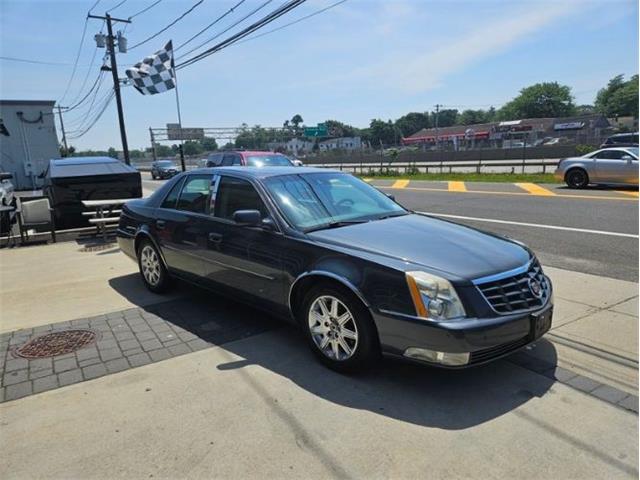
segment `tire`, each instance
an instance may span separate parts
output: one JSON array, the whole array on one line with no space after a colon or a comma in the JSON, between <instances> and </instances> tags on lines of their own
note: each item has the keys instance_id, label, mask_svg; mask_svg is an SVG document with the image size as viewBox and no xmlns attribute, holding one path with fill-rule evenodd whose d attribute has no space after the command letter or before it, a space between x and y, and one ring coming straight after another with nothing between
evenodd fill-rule
<instances>
[{"instance_id":1,"label":"tire","mask_svg":"<svg viewBox=\"0 0 640 480\"><path fill-rule=\"evenodd\" d=\"M581 189L587 187L589 183L589 178L588 174L584 169L580 168L573 168L566 173L565 177L565 181L570 188Z\"/></svg>"},{"instance_id":2,"label":"tire","mask_svg":"<svg viewBox=\"0 0 640 480\"><path fill-rule=\"evenodd\" d=\"M299 313L299 319L311 350L324 365L336 371L346 373L366 370L375 365L380 357L380 350L377 331L367 308L353 293L345 289L326 284L314 287L304 297Z\"/></svg>"},{"instance_id":3,"label":"tire","mask_svg":"<svg viewBox=\"0 0 640 480\"><path fill-rule=\"evenodd\" d=\"M156 177L155 173L152 172L151 175L152 176L152 180L156 180Z\"/></svg>"},{"instance_id":4,"label":"tire","mask_svg":"<svg viewBox=\"0 0 640 480\"><path fill-rule=\"evenodd\" d=\"M162 293L168 290L170 282L170 278L158 251L152 242L148 240L143 240L138 249L138 261L139 269L143 282L148 289L155 293Z\"/></svg>"}]
</instances>

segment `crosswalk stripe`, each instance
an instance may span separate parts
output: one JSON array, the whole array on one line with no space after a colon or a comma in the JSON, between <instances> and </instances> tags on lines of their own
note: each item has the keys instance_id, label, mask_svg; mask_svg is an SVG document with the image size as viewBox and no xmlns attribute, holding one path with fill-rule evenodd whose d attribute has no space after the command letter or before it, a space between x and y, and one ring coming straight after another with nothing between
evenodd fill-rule
<instances>
[{"instance_id":1,"label":"crosswalk stripe","mask_svg":"<svg viewBox=\"0 0 640 480\"><path fill-rule=\"evenodd\" d=\"M521 188L529 193L533 195L540 196L555 196L556 194L550 190L533 183L515 183L515 185Z\"/></svg>"},{"instance_id":2,"label":"crosswalk stripe","mask_svg":"<svg viewBox=\"0 0 640 480\"><path fill-rule=\"evenodd\" d=\"M448 184L448 189L449 191L460 192L466 192L467 190L465 183L466 182L460 181L449 181Z\"/></svg>"},{"instance_id":3,"label":"crosswalk stripe","mask_svg":"<svg viewBox=\"0 0 640 480\"><path fill-rule=\"evenodd\" d=\"M408 185L410 181L408 180L396 180L392 186L392 188L404 188Z\"/></svg>"}]
</instances>

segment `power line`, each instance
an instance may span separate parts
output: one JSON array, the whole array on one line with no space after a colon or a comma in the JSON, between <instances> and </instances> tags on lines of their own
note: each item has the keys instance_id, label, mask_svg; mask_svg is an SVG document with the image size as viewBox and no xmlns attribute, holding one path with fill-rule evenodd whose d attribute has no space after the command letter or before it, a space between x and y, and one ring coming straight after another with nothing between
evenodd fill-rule
<instances>
[{"instance_id":1,"label":"power line","mask_svg":"<svg viewBox=\"0 0 640 480\"><path fill-rule=\"evenodd\" d=\"M273 1L274 0L267 0L243 17L222 31L210 38L178 57L177 58L178 60L187 56L191 53L218 38L225 33L232 29L245 20L253 15L260 10ZM176 48L177 51L184 46L188 42L185 42Z\"/></svg>"},{"instance_id":2,"label":"power line","mask_svg":"<svg viewBox=\"0 0 640 480\"><path fill-rule=\"evenodd\" d=\"M118 4L106 11L108 13L116 9L128 1L129 0L122 0L122 1L118 3Z\"/></svg>"},{"instance_id":3,"label":"power line","mask_svg":"<svg viewBox=\"0 0 640 480\"><path fill-rule=\"evenodd\" d=\"M76 73L79 59L80 58L86 35L88 24L89 17L88 16L95 7L99 4L101 0L96 0L94 4L90 8L87 13L84 24L80 42L76 56L75 60L73 63L72 73L64 92L59 102L63 102L70 88Z\"/></svg>"},{"instance_id":4,"label":"power line","mask_svg":"<svg viewBox=\"0 0 640 480\"><path fill-rule=\"evenodd\" d=\"M70 62L54 62L44 61L29 59L13 57L0 56L0 60L18 62L34 64L48 65L57 66L70 66L74 64ZM84 66L87 67L89 66Z\"/></svg>"},{"instance_id":5,"label":"power line","mask_svg":"<svg viewBox=\"0 0 640 480\"><path fill-rule=\"evenodd\" d=\"M159 35L174 25L183 18L191 12L201 4L202 4L204 0L200 0L172 22L162 29L144 40L128 48L132 50L146 43Z\"/></svg>"},{"instance_id":6,"label":"power line","mask_svg":"<svg viewBox=\"0 0 640 480\"><path fill-rule=\"evenodd\" d=\"M223 41L199 54L179 64L176 68L183 68L199 61L212 54L229 46L266 25L274 21L278 18L304 3L305 0L291 0L253 24Z\"/></svg>"},{"instance_id":7,"label":"power line","mask_svg":"<svg viewBox=\"0 0 640 480\"><path fill-rule=\"evenodd\" d=\"M130 16L129 19L130 20L147 11L159 4L162 0L157 0L152 4L145 8Z\"/></svg>"},{"instance_id":8,"label":"power line","mask_svg":"<svg viewBox=\"0 0 640 480\"><path fill-rule=\"evenodd\" d=\"M312 17L320 14L324 12L340 5L344 3L349 0L341 0L328 6L300 18L296 20L266 32L252 36L241 41L236 42L235 45L237 45L259 38L276 32L283 29L301 22Z\"/></svg>"},{"instance_id":9,"label":"power line","mask_svg":"<svg viewBox=\"0 0 640 480\"><path fill-rule=\"evenodd\" d=\"M186 45L223 19L229 14L231 13L238 7L247 0L241 0L237 3L226 12L222 15L217 18L212 22L193 36L179 46L175 49L176 51Z\"/></svg>"},{"instance_id":10,"label":"power line","mask_svg":"<svg viewBox=\"0 0 640 480\"><path fill-rule=\"evenodd\" d=\"M90 125L87 126L84 130L77 134L69 137L71 139L77 139L83 136L90 131L97 122L102 116L105 112L108 106L111 102L115 96L115 93L111 90L110 94L104 103L101 109L92 121Z\"/></svg>"},{"instance_id":11,"label":"power line","mask_svg":"<svg viewBox=\"0 0 640 480\"><path fill-rule=\"evenodd\" d=\"M96 46L94 50L89 68L87 71L79 90L78 93L70 103L73 105L77 102L79 97L81 96L90 75L95 62L95 59L98 52L98 47ZM105 24L104 20L100 30L101 34ZM81 101L77 103L82 103L82 99ZM100 77L100 71L98 75ZM87 95L90 93L91 89L90 90ZM94 85L95 87L95 82ZM69 107L72 108L74 107Z\"/></svg>"}]
</instances>

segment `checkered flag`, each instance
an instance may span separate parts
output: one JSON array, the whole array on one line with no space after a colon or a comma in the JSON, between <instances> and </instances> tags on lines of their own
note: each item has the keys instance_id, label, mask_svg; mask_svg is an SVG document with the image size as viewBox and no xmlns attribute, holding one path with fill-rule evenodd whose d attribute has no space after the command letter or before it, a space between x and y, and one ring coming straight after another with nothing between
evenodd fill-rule
<instances>
[{"instance_id":1,"label":"checkered flag","mask_svg":"<svg viewBox=\"0 0 640 480\"><path fill-rule=\"evenodd\" d=\"M165 92L171 89L175 88L175 75L173 67L173 56L172 41L169 41L164 48L147 57L143 60L132 67L127 69L126 73L135 88L144 95L151 95Z\"/></svg>"}]
</instances>

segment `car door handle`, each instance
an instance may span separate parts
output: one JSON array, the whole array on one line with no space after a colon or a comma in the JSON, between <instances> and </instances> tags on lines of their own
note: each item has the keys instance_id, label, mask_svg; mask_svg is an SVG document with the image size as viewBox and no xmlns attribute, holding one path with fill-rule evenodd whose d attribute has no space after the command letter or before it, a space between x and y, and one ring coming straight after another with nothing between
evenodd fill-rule
<instances>
[{"instance_id":1,"label":"car door handle","mask_svg":"<svg viewBox=\"0 0 640 480\"><path fill-rule=\"evenodd\" d=\"M165 228L166 224L167 223L163 220L156 220L156 227L158 230L162 230Z\"/></svg>"},{"instance_id":2,"label":"car door handle","mask_svg":"<svg viewBox=\"0 0 640 480\"><path fill-rule=\"evenodd\" d=\"M210 233L209 232L208 237L209 242L216 244L216 245L221 243L223 238L223 235L218 233Z\"/></svg>"}]
</instances>

